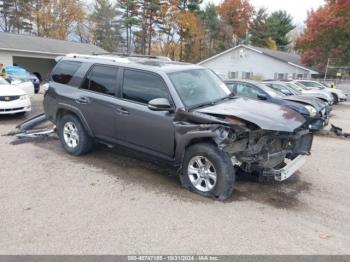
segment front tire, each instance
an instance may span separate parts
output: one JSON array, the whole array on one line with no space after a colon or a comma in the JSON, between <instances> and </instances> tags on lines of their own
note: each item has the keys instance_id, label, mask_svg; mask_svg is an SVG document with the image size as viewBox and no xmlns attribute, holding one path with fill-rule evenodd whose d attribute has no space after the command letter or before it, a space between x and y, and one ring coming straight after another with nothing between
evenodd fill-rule
<instances>
[{"instance_id":1,"label":"front tire","mask_svg":"<svg viewBox=\"0 0 350 262\"><path fill-rule=\"evenodd\" d=\"M235 171L230 158L228 154L218 149L215 145L208 143L201 143L189 147L186 152L184 158L180 178L182 185L190 191L206 197L212 197L221 200L225 200L231 196L234 187L235 177Z\"/></svg>"},{"instance_id":2,"label":"front tire","mask_svg":"<svg viewBox=\"0 0 350 262\"><path fill-rule=\"evenodd\" d=\"M332 94L334 102L334 104L338 104L339 103L339 99L337 95L333 93Z\"/></svg>"},{"instance_id":3,"label":"front tire","mask_svg":"<svg viewBox=\"0 0 350 262\"><path fill-rule=\"evenodd\" d=\"M77 156L85 154L91 151L93 144L93 140L87 133L84 127L76 116L69 114L65 114L60 120L58 126L58 133L61 143L64 148L69 154Z\"/></svg>"}]
</instances>

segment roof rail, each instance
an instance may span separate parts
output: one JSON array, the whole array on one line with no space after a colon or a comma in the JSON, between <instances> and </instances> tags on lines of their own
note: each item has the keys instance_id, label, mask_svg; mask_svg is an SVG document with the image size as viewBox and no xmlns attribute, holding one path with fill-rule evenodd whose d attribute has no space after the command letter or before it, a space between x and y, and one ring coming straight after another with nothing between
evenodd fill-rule
<instances>
[{"instance_id":1,"label":"roof rail","mask_svg":"<svg viewBox=\"0 0 350 262\"><path fill-rule=\"evenodd\" d=\"M106 53L95 53L93 54L98 56L101 55L114 55L124 57L132 57L149 58L157 58L157 56L151 55L136 54L128 53L109 52L104 52Z\"/></svg>"},{"instance_id":2,"label":"roof rail","mask_svg":"<svg viewBox=\"0 0 350 262\"><path fill-rule=\"evenodd\" d=\"M147 55L131 53L125 53L111 52L108 52L104 53L95 53L93 54L97 56L104 55L114 55L122 57L129 57L144 58L159 59L169 61L171 61L171 59L167 57L163 56L151 55Z\"/></svg>"},{"instance_id":3,"label":"roof rail","mask_svg":"<svg viewBox=\"0 0 350 262\"><path fill-rule=\"evenodd\" d=\"M70 53L65 56L67 57L75 58L92 59L101 59L116 62L126 63L130 63L130 60L127 59L122 57L103 56L91 55L77 54L75 53Z\"/></svg>"}]
</instances>

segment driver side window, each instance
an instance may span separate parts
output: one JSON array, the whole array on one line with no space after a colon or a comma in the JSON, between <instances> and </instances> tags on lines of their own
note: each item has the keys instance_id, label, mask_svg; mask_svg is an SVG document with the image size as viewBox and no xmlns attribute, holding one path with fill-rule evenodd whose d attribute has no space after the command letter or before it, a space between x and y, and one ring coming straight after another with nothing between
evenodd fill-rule
<instances>
[{"instance_id":1,"label":"driver side window","mask_svg":"<svg viewBox=\"0 0 350 262\"><path fill-rule=\"evenodd\" d=\"M170 100L168 91L166 86L164 82L161 77L154 74L137 70L125 69L124 73L123 82L123 86L122 97L128 100L134 101L139 103L146 104L153 99L158 98L166 98Z\"/></svg>"}]
</instances>

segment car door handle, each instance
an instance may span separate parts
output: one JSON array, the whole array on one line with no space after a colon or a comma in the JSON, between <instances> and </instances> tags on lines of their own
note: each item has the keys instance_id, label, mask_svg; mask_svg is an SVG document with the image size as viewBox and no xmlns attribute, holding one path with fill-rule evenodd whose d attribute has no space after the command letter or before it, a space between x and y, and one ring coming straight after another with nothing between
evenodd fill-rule
<instances>
[{"instance_id":1,"label":"car door handle","mask_svg":"<svg viewBox=\"0 0 350 262\"><path fill-rule=\"evenodd\" d=\"M117 108L116 111L118 114L127 115L129 115L129 111L128 111L124 108Z\"/></svg>"},{"instance_id":2,"label":"car door handle","mask_svg":"<svg viewBox=\"0 0 350 262\"><path fill-rule=\"evenodd\" d=\"M79 104L86 104L90 103L90 99L89 99L86 97L80 97L74 101Z\"/></svg>"}]
</instances>

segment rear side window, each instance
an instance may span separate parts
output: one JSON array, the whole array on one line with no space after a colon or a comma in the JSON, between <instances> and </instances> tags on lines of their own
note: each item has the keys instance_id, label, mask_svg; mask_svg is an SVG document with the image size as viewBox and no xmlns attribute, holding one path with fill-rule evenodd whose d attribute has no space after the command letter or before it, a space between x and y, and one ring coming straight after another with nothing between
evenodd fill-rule
<instances>
[{"instance_id":1,"label":"rear side window","mask_svg":"<svg viewBox=\"0 0 350 262\"><path fill-rule=\"evenodd\" d=\"M57 64L52 73L52 80L55 82L63 84L68 84L77 70L78 70L82 63L81 62L73 61L62 61Z\"/></svg>"},{"instance_id":2,"label":"rear side window","mask_svg":"<svg viewBox=\"0 0 350 262\"><path fill-rule=\"evenodd\" d=\"M114 96L117 83L117 79L118 69L117 67L109 66L95 65L90 71L85 79L81 88L100 93Z\"/></svg>"},{"instance_id":3,"label":"rear side window","mask_svg":"<svg viewBox=\"0 0 350 262\"><path fill-rule=\"evenodd\" d=\"M168 98L169 100L169 95L166 86L161 77L154 74L140 71L132 70L127 70L127 68L124 72L123 86L123 90L122 94L123 98L137 102L141 103L146 104L151 100L157 98Z\"/></svg>"}]
</instances>

